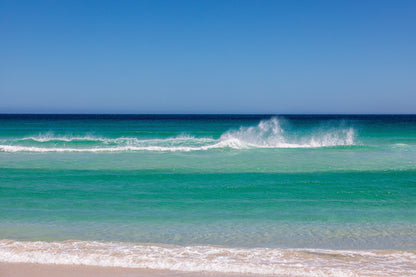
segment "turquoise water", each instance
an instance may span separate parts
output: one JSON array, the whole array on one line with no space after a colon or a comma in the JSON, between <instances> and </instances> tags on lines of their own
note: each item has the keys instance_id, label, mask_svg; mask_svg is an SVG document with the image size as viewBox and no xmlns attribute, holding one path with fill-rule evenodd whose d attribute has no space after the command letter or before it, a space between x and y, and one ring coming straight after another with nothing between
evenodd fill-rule
<instances>
[{"instance_id":1,"label":"turquoise water","mask_svg":"<svg viewBox=\"0 0 416 277\"><path fill-rule=\"evenodd\" d=\"M379 251L393 251L393 255L410 258L405 267L416 270L416 122L416 116L241 116L237 115L185 116L153 115L140 116L64 115L2 115L0 119L0 237L3 249L0 256L4 261L33 261L15 244L39 241L46 245L42 253L46 255L51 243L62 243L61 248L73 240L83 242L86 253L92 249L114 249L114 243L121 248L164 245L158 261L179 253L166 254L167 249L188 249L195 246L193 258L201 254L201 247L230 251L247 251L248 255L263 251L296 251L310 251L335 251L339 255L355 251L361 255L367 251L381 255ZM211 268L139 265L122 260L124 266L200 271L239 272L233 265L234 260ZM303 275L293 269L270 269L261 267L271 263L272 258L250 264L254 269L240 272ZM336 264L328 258L317 270L321 271ZM388 272L388 265L371 272ZM299 260L309 265L310 257ZM141 250L137 257L148 256Z\"/></svg>"}]
</instances>

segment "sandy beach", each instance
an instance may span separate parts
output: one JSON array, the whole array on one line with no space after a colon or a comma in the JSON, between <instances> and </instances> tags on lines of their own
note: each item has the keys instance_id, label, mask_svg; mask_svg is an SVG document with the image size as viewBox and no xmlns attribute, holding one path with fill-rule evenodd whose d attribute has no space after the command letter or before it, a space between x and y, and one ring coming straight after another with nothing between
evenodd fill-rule
<instances>
[{"instance_id":1,"label":"sandy beach","mask_svg":"<svg viewBox=\"0 0 416 277\"><path fill-rule=\"evenodd\" d=\"M0 277L53 277L57 276L64 277L88 277L92 276L101 277L128 277L137 276L139 277L144 276L163 277L167 276L184 277L230 276L228 277L251 276L257 276L255 275L224 274L206 273L182 272L172 271L150 270L115 267L106 267L77 265L50 265L31 263L6 263L0 262Z\"/></svg>"}]
</instances>

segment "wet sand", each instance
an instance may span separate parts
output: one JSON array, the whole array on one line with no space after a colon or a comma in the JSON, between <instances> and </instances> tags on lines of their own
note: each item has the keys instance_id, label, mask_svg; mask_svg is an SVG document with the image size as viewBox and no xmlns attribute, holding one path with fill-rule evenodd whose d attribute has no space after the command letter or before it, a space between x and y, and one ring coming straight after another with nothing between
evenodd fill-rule
<instances>
[{"instance_id":1,"label":"wet sand","mask_svg":"<svg viewBox=\"0 0 416 277\"><path fill-rule=\"evenodd\" d=\"M131 277L136 276L140 277L144 276L159 277L165 277L169 276L180 277L207 277L222 276L226 277L257 276L255 275L221 274L209 273L195 273L171 271L135 269L116 267L105 267L76 265L51 265L28 263L0 263L0 277L66 277Z\"/></svg>"}]
</instances>

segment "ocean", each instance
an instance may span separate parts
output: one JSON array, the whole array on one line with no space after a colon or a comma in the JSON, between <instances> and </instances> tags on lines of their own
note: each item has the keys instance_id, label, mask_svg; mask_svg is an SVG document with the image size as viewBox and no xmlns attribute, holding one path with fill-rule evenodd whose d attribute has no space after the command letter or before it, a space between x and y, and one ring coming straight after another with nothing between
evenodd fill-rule
<instances>
[{"instance_id":1,"label":"ocean","mask_svg":"<svg viewBox=\"0 0 416 277\"><path fill-rule=\"evenodd\" d=\"M281 276L416 276L416 115L13 115L0 115L0 262L19 262L53 264L78 264L229 274L247 274Z\"/></svg>"}]
</instances>

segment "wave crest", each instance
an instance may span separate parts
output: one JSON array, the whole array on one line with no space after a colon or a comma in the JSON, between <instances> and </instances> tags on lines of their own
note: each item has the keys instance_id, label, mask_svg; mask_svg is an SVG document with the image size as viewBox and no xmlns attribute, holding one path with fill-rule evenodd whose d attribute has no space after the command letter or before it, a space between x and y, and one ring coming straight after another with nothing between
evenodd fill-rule
<instances>
[{"instance_id":1,"label":"wave crest","mask_svg":"<svg viewBox=\"0 0 416 277\"><path fill-rule=\"evenodd\" d=\"M306 134L296 135L296 133L289 133L282 128L280 121L276 118L271 118L273 119L261 121L257 126L251 127L242 127L235 131L229 131L222 135L220 139L223 141L233 142L230 144L237 144L241 147L270 148L299 148L322 147L340 146L353 145L355 134L353 128L332 128L328 130L315 130L310 134Z\"/></svg>"},{"instance_id":2,"label":"wave crest","mask_svg":"<svg viewBox=\"0 0 416 277\"><path fill-rule=\"evenodd\" d=\"M108 138L89 136L54 136L51 134L35 137L34 136L14 139L0 140L0 150L7 152L102 152L127 151L180 151L184 152L191 151L201 151L213 149L242 149L265 148L303 148L345 146L354 144L355 133L353 128L345 128L337 127L312 129L307 132L303 130L297 130L288 126L283 129L281 121L275 117L270 119L261 121L257 126L241 127L236 130L230 130L224 133L217 139L206 137L198 137L183 135L174 137L164 138L143 139L131 137Z\"/></svg>"}]
</instances>

